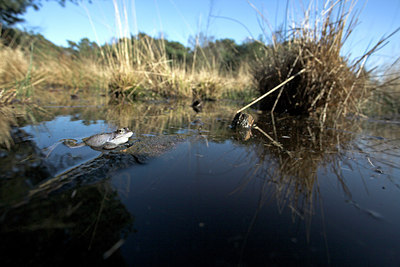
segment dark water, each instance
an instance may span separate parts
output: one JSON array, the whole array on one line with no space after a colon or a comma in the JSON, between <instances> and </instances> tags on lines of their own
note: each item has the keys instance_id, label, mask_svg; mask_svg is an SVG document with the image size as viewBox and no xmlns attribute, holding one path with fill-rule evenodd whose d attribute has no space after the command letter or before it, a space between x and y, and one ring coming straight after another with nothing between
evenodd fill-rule
<instances>
[{"instance_id":1,"label":"dark water","mask_svg":"<svg viewBox=\"0 0 400 267\"><path fill-rule=\"evenodd\" d=\"M2 265L28 265L51 266L71 264L80 265L149 266L153 265L224 266L238 265L247 266L291 265L400 266L400 179L400 124L394 122L348 119L334 127L328 126L322 128L305 118L276 118L274 124L268 115L257 114L253 111L258 127L279 143L274 143L255 128L251 133L234 131L228 127L237 107L223 103L207 103L202 112L196 113L187 104L155 103L139 103L132 106L116 107L47 107L48 115L38 118L37 125L27 125L14 132L16 145L9 151L1 149L0 223L1 227L0 250ZM102 132L111 131L119 127L128 127L135 132L129 149L102 153L87 147L71 149L57 142L63 138L78 139Z\"/></svg>"}]
</instances>

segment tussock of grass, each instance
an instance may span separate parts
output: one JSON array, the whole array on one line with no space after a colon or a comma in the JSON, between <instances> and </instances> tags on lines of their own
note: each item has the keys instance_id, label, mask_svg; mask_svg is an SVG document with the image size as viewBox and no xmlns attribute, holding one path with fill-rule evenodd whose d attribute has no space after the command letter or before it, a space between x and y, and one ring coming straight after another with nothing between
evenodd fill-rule
<instances>
[{"instance_id":1,"label":"tussock of grass","mask_svg":"<svg viewBox=\"0 0 400 267\"><path fill-rule=\"evenodd\" d=\"M108 72L112 74L108 83L109 92L111 97L115 100L119 101L124 100L135 100L142 97L158 95L162 96L174 94L170 90L176 89L170 85L174 85L170 78L170 67L163 51L162 43L156 42L152 39L146 36L139 36L139 38L134 38L128 39L124 38L113 44L106 47L105 58L108 64Z\"/></svg>"},{"instance_id":2,"label":"tussock of grass","mask_svg":"<svg viewBox=\"0 0 400 267\"><path fill-rule=\"evenodd\" d=\"M192 81L193 91L193 99L215 100L220 98L222 94L224 83L223 78L216 73L209 72L203 70L190 77Z\"/></svg>"},{"instance_id":3,"label":"tussock of grass","mask_svg":"<svg viewBox=\"0 0 400 267\"><path fill-rule=\"evenodd\" d=\"M236 80L232 83L233 75L221 75L217 69L212 67L199 69L190 71L184 64L179 66L168 60L163 40L156 40L145 35L143 36L139 35L139 38L129 39L123 39L109 47L104 53L108 66L108 72L112 74L108 84L109 94L113 100L120 101L159 97L170 98L195 98L207 100L213 100L221 98L224 93L231 91L233 87L240 88ZM250 79L243 79L244 82ZM243 83L243 88L246 87Z\"/></svg>"},{"instance_id":4,"label":"tussock of grass","mask_svg":"<svg viewBox=\"0 0 400 267\"><path fill-rule=\"evenodd\" d=\"M265 56L253 73L254 78L260 94L264 94L277 85L304 69L302 74L296 77L282 88L263 100L261 104L262 109L295 114L319 114L321 121L325 121L326 117L337 118L346 114L359 112L360 105L369 95L367 89L370 80L364 67L365 61L379 46L383 40L356 62L351 62L340 54L344 43L353 30L356 19L348 17L352 9L346 8L345 1L338 1L321 12L321 17L314 19L315 23L311 24L311 19L306 15L303 23L300 27L292 29L289 37L280 41L275 35L274 44L265 48Z\"/></svg>"}]
</instances>

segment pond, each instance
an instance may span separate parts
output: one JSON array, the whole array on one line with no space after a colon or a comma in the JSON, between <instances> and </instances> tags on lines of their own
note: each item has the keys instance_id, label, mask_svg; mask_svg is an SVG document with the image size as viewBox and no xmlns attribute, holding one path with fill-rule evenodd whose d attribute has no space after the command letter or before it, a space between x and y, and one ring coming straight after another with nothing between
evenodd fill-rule
<instances>
[{"instance_id":1,"label":"pond","mask_svg":"<svg viewBox=\"0 0 400 267\"><path fill-rule=\"evenodd\" d=\"M151 102L109 106L105 104L89 104L79 99L71 103L41 105L45 115L36 115L36 123L13 130L15 144L10 150L0 149L0 221L1 229L0 248L3 265L28 265L55 266L61 264L132 266L163 265L242 266L293 265L366 265L395 266L400 265L400 215L398 206L400 202L400 124L395 121L348 118L333 126L320 127L312 119L282 116L274 118L252 110L245 111L254 116L258 128L250 130L234 130L229 127L239 105L226 102L206 102L200 112L191 109L190 103ZM63 138L79 140L98 133L111 132L121 127L129 127L134 133L126 146L118 150L95 150L88 146L70 148L62 143Z\"/></svg>"}]
</instances>

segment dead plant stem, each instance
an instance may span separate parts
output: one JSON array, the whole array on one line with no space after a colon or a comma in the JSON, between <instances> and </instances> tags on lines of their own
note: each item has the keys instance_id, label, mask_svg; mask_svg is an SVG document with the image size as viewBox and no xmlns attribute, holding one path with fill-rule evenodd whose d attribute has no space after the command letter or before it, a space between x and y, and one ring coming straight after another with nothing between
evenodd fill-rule
<instances>
[{"instance_id":1,"label":"dead plant stem","mask_svg":"<svg viewBox=\"0 0 400 267\"><path fill-rule=\"evenodd\" d=\"M283 82L263 95L244 107L238 110L236 113L238 113L246 109L252 105L256 103L267 96L275 91L292 80L299 75L304 72L305 72L306 69L303 69L296 74L287 79Z\"/></svg>"}]
</instances>

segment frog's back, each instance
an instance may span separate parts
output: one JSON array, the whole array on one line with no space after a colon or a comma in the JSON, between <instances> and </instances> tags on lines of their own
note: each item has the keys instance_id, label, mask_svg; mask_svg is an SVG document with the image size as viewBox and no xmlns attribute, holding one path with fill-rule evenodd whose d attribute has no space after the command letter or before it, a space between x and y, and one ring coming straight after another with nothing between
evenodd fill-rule
<instances>
[{"instance_id":1,"label":"frog's back","mask_svg":"<svg viewBox=\"0 0 400 267\"><path fill-rule=\"evenodd\" d=\"M87 138L82 139L84 143L90 146L95 147L99 147L103 146L106 142L108 142L113 139L113 138L115 134L113 133L103 133L101 134L97 134Z\"/></svg>"}]
</instances>

